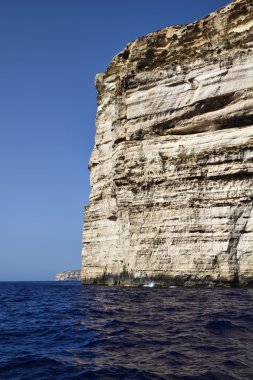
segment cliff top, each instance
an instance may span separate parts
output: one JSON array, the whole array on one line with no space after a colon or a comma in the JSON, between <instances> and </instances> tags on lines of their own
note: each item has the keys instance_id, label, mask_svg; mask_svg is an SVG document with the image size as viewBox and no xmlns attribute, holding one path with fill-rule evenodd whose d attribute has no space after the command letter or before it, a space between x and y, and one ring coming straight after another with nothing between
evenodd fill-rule
<instances>
[{"instance_id":1,"label":"cliff top","mask_svg":"<svg viewBox=\"0 0 253 380\"><path fill-rule=\"evenodd\" d=\"M226 55L227 59L232 56L235 57L235 52L244 49L253 49L253 6L251 0L235 0L226 6L191 24L170 26L160 30L152 32L128 44L125 49L115 56L104 74L97 74L96 79L96 85L99 95L103 92L104 83L115 79L124 80L124 85L128 87L132 77L147 70L169 68L175 69L178 64L182 65L191 61L206 60L210 60L217 61Z\"/></svg>"}]
</instances>

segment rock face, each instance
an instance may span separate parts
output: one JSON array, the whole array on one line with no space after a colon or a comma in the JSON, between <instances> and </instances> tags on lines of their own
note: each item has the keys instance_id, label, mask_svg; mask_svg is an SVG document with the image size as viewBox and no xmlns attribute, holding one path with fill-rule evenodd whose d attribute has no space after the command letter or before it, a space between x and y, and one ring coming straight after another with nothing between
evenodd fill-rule
<instances>
[{"instance_id":1,"label":"rock face","mask_svg":"<svg viewBox=\"0 0 253 380\"><path fill-rule=\"evenodd\" d=\"M244 285L253 283L253 37L253 13L252 0L235 0L227 6L192 24L169 27L149 34L131 43L113 59L106 72L96 76L96 85L98 92L98 104L95 146L90 160L91 186L90 202L85 211L81 279L84 283L113 284L143 284L151 280L158 284L193 284Z\"/></svg>"},{"instance_id":2,"label":"rock face","mask_svg":"<svg viewBox=\"0 0 253 380\"><path fill-rule=\"evenodd\" d=\"M80 281L80 270L69 270L71 271L60 272L62 273L57 273L55 277L56 281Z\"/></svg>"}]
</instances>

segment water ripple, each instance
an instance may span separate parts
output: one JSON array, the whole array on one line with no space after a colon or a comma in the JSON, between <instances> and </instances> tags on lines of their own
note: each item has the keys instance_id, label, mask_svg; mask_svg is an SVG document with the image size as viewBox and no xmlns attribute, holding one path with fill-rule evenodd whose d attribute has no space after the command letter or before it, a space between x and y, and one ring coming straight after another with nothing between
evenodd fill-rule
<instances>
[{"instance_id":1,"label":"water ripple","mask_svg":"<svg viewBox=\"0 0 253 380\"><path fill-rule=\"evenodd\" d=\"M0 343L1 347L0 366L1 379L21 380L34 379L39 380L110 379L140 379L235 380L251 380L253 376L253 289L198 289L170 288L165 289L149 288L87 287L69 283L0 283Z\"/></svg>"}]
</instances>

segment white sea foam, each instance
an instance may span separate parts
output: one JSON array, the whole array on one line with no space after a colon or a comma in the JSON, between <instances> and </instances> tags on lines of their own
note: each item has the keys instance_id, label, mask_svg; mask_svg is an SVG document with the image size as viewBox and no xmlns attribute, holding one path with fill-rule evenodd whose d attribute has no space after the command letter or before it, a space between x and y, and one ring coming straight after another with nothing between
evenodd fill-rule
<instances>
[{"instance_id":1,"label":"white sea foam","mask_svg":"<svg viewBox=\"0 0 253 380\"><path fill-rule=\"evenodd\" d=\"M155 283L153 281L147 284L142 285L145 287L154 287L155 285Z\"/></svg>"}]
</instances>

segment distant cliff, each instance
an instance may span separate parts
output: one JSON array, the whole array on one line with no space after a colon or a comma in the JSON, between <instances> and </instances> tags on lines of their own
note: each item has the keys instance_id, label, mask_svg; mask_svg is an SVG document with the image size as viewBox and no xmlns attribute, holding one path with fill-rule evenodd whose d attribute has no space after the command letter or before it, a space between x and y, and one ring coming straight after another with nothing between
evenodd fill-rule
<instances>
[{"instance_id":1,"label":"distant cliff","mask_svg":"<svg viewBox=\"0 0 253 380\"><path fill-rule=\"evenodd\" d=\"M113 59L106 72L96 76L96 85L98 92L98 103L95 144L90 161L91 181L90 203L85 210L81 280L85 283L116 284L144 284L150 281L163 285L169 284L190 285L245 285L253 283L253 50L253 9L251 0L235 0L227 6L192 24L169 27L149 34L130 43Z\"/></svg>"},{"instance_id":2,"label":"distant cliff","mask_svg":"<svg viewBox=\"0 0 253 380\"><path fill-rule=\"evenodd\" d=\"M66 271L59 273L57 273L55 277L56 281L80 281L80 270L69 270L71 271Z\"/></svg>"}]
</instances>

